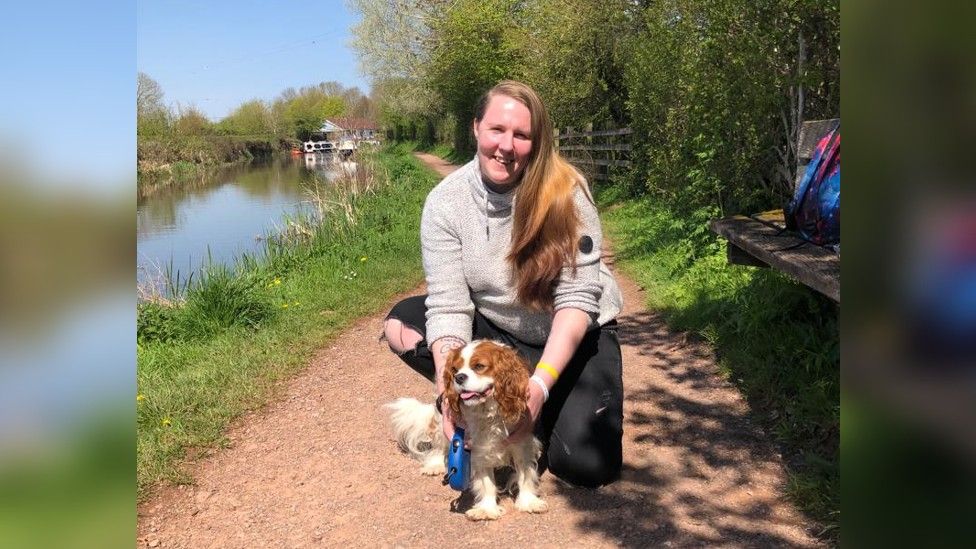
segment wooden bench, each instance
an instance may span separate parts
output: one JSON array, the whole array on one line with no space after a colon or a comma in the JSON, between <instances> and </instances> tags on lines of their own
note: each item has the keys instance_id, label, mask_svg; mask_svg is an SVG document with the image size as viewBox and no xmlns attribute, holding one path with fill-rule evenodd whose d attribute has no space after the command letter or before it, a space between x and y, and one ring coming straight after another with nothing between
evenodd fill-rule
<instances>
[{"instance_id":1,"label":"wooden bench","mask_svg":"<svg viewBox=\"0 0 976 549\"><path fill-rule=\"evenodd\" d=\"M790 276L839 303L840 299L840 255L832 249L812 244L785 230L784 211L780 209L749 216L739 215L710 221L708 228L728 240L728 263L772 268ZM801 128L797 147L798 168L794 188L801 180L818 141L840 123L838 119L805 122Z\"/></svg>"}]
</instances>

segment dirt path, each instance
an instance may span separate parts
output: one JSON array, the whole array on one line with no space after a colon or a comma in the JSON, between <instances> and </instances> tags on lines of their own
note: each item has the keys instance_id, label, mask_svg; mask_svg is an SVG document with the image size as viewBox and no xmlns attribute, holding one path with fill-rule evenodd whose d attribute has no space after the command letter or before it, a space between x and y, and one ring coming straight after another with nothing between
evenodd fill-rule
<instances>
[{"instance_id":1,"label":"dirt path","mask_svg":"<svg viewBox=\"0 0 976 549\"><path fill-rule=\"evenodd\" d=\"M510 511L498 522L472 523L450 508L458 494L434 479L419 475L417 464L397 451L382 404L402 395L432 399L432 389L377 341L384 314L361 320L318 354L308 368L286 386L281 398L260 411L241 418L228 433L233 446L199 462L195 468L196 485L164 488L138 509L139 547L449 547L454 545L503 547L716 546L820 546L809 533L813 526L782 496L785 479L780 457L766 435L747 419L748 407L735 388L717 376L714 358L708 348L669 330L656 314L643 309L643 294L631 280L617 274L627 305L619 321L624 360L625 404L624 470L620 481L598 490L572 488L546 473L541 488L552 509L545 515L523 515L513 510L510 498L502 503ZM436 158L432 165L443 174L453 168Z\"/></svg>"}]
</instances>

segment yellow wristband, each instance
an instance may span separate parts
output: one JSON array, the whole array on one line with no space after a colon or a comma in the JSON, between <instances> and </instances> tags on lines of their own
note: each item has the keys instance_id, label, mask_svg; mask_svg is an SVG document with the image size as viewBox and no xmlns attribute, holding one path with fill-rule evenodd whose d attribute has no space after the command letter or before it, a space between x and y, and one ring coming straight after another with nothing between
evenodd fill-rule
<instances>
[{"instance_id":1,"label":"yellow wristband","mask_svg":"<svg viewBox=\"0 0 976 549\"><path fill-rule=\"evenodd\" d=\"M536 369L541 369L547 373L551 376L554 382L558 379L559 373L554 367L549 364L541 361L537 363Z\"/></svg>"}]
</instances>

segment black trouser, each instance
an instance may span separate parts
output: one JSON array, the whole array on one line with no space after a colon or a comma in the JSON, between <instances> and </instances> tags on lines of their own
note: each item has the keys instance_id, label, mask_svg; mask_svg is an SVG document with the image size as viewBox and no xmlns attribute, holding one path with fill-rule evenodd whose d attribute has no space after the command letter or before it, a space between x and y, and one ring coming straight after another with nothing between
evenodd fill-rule
<instances>
[{"instance_id":1,"label":"black trouser","mask_svg":"<svg viewBox=\"0 0 976 549\"><path fill-rule=\"evenodd\" d=\"M566 481L579 486L599 486L617 480L622 462L622 408L623 398L621 353L616 331L616 320L600 328L592 330L585 335L576 352L552 389L536 426L536 435L544 444L541 466ZM396 304L387 317L396 319L425 337L415 348L400 354L400 358L413 369L432 382L434 377L434 362L426 338L426 296L413 296ZM479 313L474 313L473 339L492 339L512 346L532 365L539 362L544 346L525 343L497 327Z\"/></svg>"}]
</instances>

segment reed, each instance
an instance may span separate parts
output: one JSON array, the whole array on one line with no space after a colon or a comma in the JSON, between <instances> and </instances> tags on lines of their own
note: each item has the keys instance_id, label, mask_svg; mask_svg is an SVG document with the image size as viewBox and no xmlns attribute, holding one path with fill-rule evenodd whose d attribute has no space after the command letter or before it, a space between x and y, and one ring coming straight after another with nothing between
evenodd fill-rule
<instances>
[{"instance_id":1,"label":"reed","mask_svg":"<svg viewBox=\"0 0 976 549\"><path fill-rule=\"evenodd\" d=\"M342 162L336 176L326 181L317 176L305 193L305 198L299 211L284 216L271 233L265 236L264 255L271 264L293 261L296 256L316 255L337 242L348 239L360 223L362 204L390 184L392 180L376 152L363 150L357 156L357 162Z\"/></svg>"}]
</instances>

